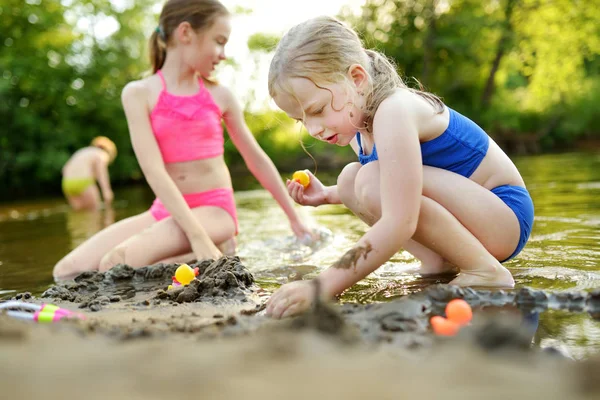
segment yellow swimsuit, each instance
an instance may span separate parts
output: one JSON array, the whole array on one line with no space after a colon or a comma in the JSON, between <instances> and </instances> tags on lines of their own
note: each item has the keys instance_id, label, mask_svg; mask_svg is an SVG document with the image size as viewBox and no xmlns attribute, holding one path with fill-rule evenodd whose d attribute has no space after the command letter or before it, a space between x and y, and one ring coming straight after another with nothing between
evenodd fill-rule
<instances>
[{"instance_id":1,"label":"yellow swimsuit","mask_svg":"<svg viewBox=\"0 0 600 400\"><path fill-rule=\"evenodd\" d=\"M77 196L82 194L87 188L95 183L95 178L62 178L62 187L63 193L67 196Z\"/></svg>"}]
</instances>

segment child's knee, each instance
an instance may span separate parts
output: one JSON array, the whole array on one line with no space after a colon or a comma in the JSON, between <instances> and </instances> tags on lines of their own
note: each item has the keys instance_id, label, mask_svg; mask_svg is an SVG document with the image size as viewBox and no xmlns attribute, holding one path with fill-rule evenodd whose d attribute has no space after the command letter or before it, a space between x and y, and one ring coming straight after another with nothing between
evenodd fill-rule
<instances>
[{"instance_id":1,"label":"child's knee","mask_svg":"<svg viewBox=\"0 0 600 400\"><path fill-rule=\"evenodd\" d=\"M361 167L361 165L357 162L353 162L355 163L348 164L342 171L338 177L337 182L337 187L340 199L344 204L351 204L354 202L356 194L355 193L355 185L356 177Z\"/></svg>"},{"instance_id":2,"label":"child's knee","mask_svg":"<svg viewBox=\"0 0 600 400\"><path fill-rule=\"evenodd\" d=\"M118 264L126 264L125 254L126 256L126 247L122 246L119 246L110 251L102 257L99 266L99 271L104 272L110 269L114 266Z\"/></svg>"},{"instance_id":3,"label":"child's knee","mask_svg":"<svg viewBox=\"0 0 600 400\"><path fill-rule=\"evenodd\" d=\"M361 186L356 188L356 196L359 202L363 207L371 212L371 213L378 214L381 207L380 194L379 192L374 190L368 186Z\"/></svg>"},{"instance_id":4,"label":"child's knee","mask_svg":"<svg viewBox=\"0 0 600 400\"><path fill-rule=\"evenodd\" d=\"M365 166L357 173L355 180L355 195L359 202L368 209L373 211L380 209L380 193L379 172L378 165L373 163Z\"/></svg>"}]
</instances>

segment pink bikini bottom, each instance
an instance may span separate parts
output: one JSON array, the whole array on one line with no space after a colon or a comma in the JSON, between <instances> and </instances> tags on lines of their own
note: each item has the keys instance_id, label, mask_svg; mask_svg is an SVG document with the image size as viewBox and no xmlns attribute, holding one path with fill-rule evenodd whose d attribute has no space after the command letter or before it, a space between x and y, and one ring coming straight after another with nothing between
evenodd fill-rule
<instances>
[{"instance_id":1,"label":"pink bikini bottom","mask_svg":"<svg viewBox=\"0 0 600 400\"><path fill-rule=\"evenodd\" d=\"M186 202L191 209L203 206L209 206L220 207L230 214L236 226L236 236L238 232L238 222L235 202L232 189L228 188L220 188L203 192L187 194L183 195ZM160 199L156 198L149 210L152 216L158 221L159 221L170 216L170 214L164 206Z\"/></svg>"}]
</instances>

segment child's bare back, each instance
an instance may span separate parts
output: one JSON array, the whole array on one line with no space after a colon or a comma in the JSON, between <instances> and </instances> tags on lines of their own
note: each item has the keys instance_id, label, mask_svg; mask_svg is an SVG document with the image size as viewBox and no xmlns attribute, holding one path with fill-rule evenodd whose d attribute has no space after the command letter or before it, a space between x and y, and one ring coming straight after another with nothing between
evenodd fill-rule
<instances>
[{"instance_id":1,"label":"child's bare back","mask_svg":"<svg viewBox=\"0 0 600 400\"><path fill-rule=\"evenodd\" d=\"M100 204L100 194L96 185L97 181L102 191L102 196L106 204L111 204L113 197L108 171L108 165L113 161L116 156L116 148L114 144L110 139L103 137L97 137L92 141L92 145L76 151L62 168L62 188L65 196L72 208L76 210L89 209L93 210L98 208Z\"/></svg>"},{"instance_id":2,"label":"child's bare back","mask_svg":"<svg viewBox=\"0 0 600 400\"><path fill-rule=\"evenodd\" d=\"M96 178L95 165L99 164L106 163L104 153L104 151L96 147L89 146L84 148L77 150L71 157L63 167L62 174L64 178Z\"/></svg>"}]
</instances>

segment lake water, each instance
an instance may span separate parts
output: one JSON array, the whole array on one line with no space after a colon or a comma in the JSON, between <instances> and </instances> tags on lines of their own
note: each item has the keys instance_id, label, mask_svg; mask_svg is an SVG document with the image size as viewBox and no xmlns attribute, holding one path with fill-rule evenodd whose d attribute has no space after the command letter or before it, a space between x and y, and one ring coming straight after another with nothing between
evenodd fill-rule
<instances>
[{"instance_id":1,"label":"lake water","mask_svg":"<svg viewBox=\"0 0 600 400\"><path fill-rule=\"evenodd\" d=\"M505 264L515 276L517 286L556 291L600 289L600 155L591 153L569 153L515 158L515 162L523 175L536 207L535 223L529 243L517 258ZM113 212L72 212L61 197L0 205L0 297L9 297L17 292L29 291L37 295L53 283L51 272L53 266L62 256L112 221L119 220L147 210L154 196L146 186L116 189ZM304 214L317 225L327 228L332 233L325 245L316 250L299 244L293 238L284 214L265 190L236 191L240 228L238 239L238 254L263 286L271 288L287 280L291 274L313 275L335 262L368 228L342 206L332 205L303 209ZM371 302L387 300L417 291L431 282L420 277L417 270L418 264L408 253L401 252L370 276L346 292L341 301ZM600 352L600 323L583 314L549 311L540 316L535 342L541 346L563 345L576 359ZM257 186L245 177L236 179L245 187Z\"/></svg>"}]
</instances>

